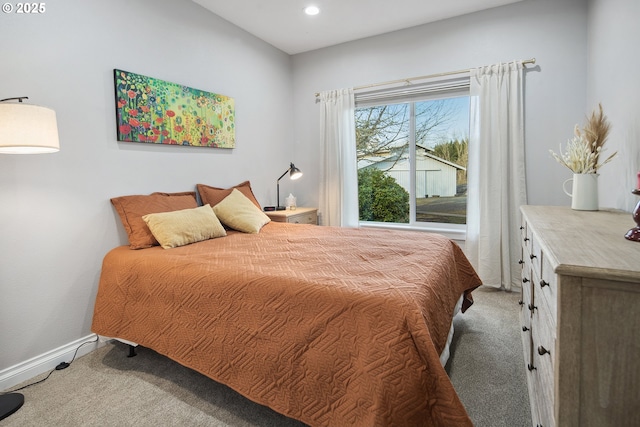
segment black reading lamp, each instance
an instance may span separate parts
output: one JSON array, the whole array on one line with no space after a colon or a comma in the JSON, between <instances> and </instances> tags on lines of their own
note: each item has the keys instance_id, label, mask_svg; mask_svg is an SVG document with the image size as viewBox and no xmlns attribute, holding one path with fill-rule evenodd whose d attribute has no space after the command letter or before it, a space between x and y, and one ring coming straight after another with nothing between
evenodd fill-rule
<instances>
[{"instance_id":1,"label":"black reading lamp","mask_svg":"<svg viewBox=\"0 0 640 427\"><path fill-rule=\"evenodd\" d=\"M0 154L17 154L50 153L59 151L59 143L55 111L48 108L22 103L28 97L19 97L17 98L9 98L0 100ZM24 402L24 396L19 393L0 394L0 421L20 409Z\"/></svg>"},{"instance_id":2,"label":"black reading lamp","mask_svg":"<svg viewBox=\"0 0 640 427\"><path fill-rule=\"evenodd\" d=\"M302 176L302 172L292 163L290 163L290 167L278 178L277 183L277 206L266 206L264 209L265 211L284 210L287 208L280 205L279 190L279 182L288 172L290 175L290 179L295 180Z\"/></svg>"}]
</instances>

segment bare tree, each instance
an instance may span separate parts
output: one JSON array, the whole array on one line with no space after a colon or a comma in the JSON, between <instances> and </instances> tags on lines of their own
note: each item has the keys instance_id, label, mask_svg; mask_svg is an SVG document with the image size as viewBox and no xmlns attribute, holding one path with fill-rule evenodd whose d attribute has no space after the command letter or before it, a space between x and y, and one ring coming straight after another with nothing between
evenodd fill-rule
<instances>
[{"instance_id":1,"label":"bare tree","mask_svg":"<svg viewBox=\"0 0 640 427\"><path fill-rule=\"evenodd\" d=\"M410 119L410 104L402 103L360 108L355 110L357 158L384 159L391 162L389 168L393 167L396 162L406 157L409 145ZM419 145L427 145L428 141L437 139L440 133L446 133L455 113L451 105L444 100L415 102L415 117L416 121L415 142Z\"/></svg>"},{"instance_id":2,"label":"bare tree","mask_svg":"<svg viewBox=\"0 0 640 427\"><path fill-rule=\"evenodd\" d=\"M376 106L356 109L355 117L356 127L356 141L357 155L358 159L374 156L388 156L390 152L408 143L409 121L409 104L394 104L390 105Z\"/></svg>"},{"instance_id":3,"label":"bare tree","mask_svg":"<svg viewBox=\"0 0 640 427\"><path fill-rule=\"evenodd\" d=\"M429 140L435 140L443 138L448 132L451 124L456 113L455 108L445 100L436 100L434 101L420 102L416 103L416 109L415 113L416 117L416 144L420 145L427 146Z\"/></svg>"}]
</instances>

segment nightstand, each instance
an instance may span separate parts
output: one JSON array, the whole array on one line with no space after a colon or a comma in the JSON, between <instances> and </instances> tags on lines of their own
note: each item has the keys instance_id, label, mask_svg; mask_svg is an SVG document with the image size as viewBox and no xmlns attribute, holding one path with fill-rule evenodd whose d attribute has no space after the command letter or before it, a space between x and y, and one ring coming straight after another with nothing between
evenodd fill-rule
<instances>
[{"instance_id":1,"label":"nightstand","mask_svg":"<svg viewBox=\"0 0 640 427\"><path fill-rule=\"evenodd\" d=\"M264 213L273 221L299 224L310 224L317 225L318 221L317 214L318 208L311 208L299 207L294 210L269 211Z\"/></svg>"}]
</instances>

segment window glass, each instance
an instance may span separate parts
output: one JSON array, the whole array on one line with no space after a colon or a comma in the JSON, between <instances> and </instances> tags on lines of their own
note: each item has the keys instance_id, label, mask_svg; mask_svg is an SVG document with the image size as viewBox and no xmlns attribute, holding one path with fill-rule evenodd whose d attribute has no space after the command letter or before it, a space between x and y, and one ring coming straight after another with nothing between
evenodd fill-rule
<instances>
[{"instance_id":1,"label":"window glass","mask_svg":"<svg viewBox=\"0 0 640 427\"><path fill-rule=\"evenodd\" d=\"M416 211L416 222L429 222L453 224L466 224L466 202L469 119L469 96L463 96L437 100L417 102L415 107L416 113L415 199Z\"/></svg>"},{"instance_id":2,"label":"window glass","mask_svg":"<svg viewBox=\"0 0 640 427\"><path fill-rule=\"evenodd\" d=\"M468 90L458 90L447 93L427 94L417 99L415 95L407 102L386 103L379 99L366 105L357 107L355 113L358 168L358 194L360 221L405 224L417 226L429 225L466 224L466 196L469 123L469 101Z\"/></svg>"},{"instance_id":3,"label":"window glass","mask_svg":"<svg viewBox=\"0 0 640 427\"><path fill-rule=\"evenodd\" d=\"M359 217L360 221L408 223L410 218L409 191L408 182L409 176L398 176L396 172L400 169L406 167L409 157L410 105L406 103L375 106L356 109L356 136L358 167L358 183Z\"/></svg>"}]
</instances>

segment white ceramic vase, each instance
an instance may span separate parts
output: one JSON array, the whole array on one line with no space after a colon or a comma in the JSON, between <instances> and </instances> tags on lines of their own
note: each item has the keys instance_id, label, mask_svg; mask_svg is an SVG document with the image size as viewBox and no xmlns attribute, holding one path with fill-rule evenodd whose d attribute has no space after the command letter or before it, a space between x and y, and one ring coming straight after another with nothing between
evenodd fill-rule
<instances>
[{"instance_id":1,"label":"white ceramic vase","mask_svg":"<svg viewBox=\"0 0 640 427\"><path fill-rule=\"evenodd\" d=\"M563 191L572 198L571 208L575 210L596 211L599 209L598 194L598 174L588 173L590 174L573 174L573 177L567 180L563 184ZM572 182L572 190L570 194L567 190L566 185L568 182Z\"/></svg>"}]
</instances>

